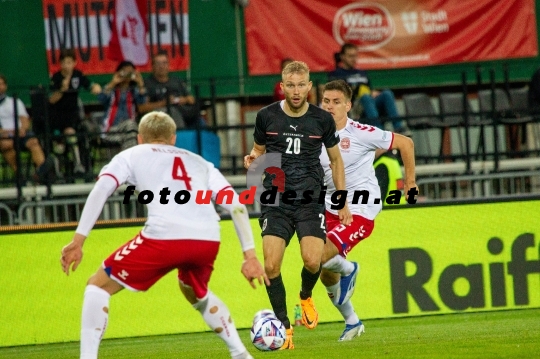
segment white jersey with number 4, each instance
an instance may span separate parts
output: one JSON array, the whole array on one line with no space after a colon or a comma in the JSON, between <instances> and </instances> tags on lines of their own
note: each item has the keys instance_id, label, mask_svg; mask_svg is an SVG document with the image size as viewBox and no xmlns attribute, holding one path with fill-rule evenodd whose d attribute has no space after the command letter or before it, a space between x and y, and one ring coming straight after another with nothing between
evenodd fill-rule
<instances>
[{"instance_id":1,"label":"white jersey with number 4","mask_svg":"<svg viewBox=\"0 0 540 359\"><path fill-rule=\"evenodd\" d=\"M392 132L382 130L373 126L365 125L348 119L345 127L338 131L340 139L339 147L344 164L348 206L352 214L360 215L372 221L381 210L383 201L373 165L375 153L375 149L391 149L394 137ZM332 172L330 168L330 162L326 151L322 151L320 158L325 175L325 181L327 188L327 192L325 200L326 210L333 214L337 214L337 210L331 209L332 202L330 197L336 190L332 177ZM352 204L354 191L361 191L366 189L369 193L368 204L361 204L363 197L359 197L358 204ZM380 199L379 203L375 203L375 199Z\"/></svg>"},{"instance_id":2,"label":"white jersey with number 4","mask_svg":"<svg viewBox=\"0 0 540 359\"><path fill-rule=\"evenodd\" d=\"M126 150L114 157L111 162L102 169L99 176L110 176L116 180L118 186L125 183L136 186L137 192L150 191L154 196L152 201L147 204L148 212L148 217L142 232L145 237L153 239L195 239L219 241L220 235L219 217L211 201L207 204L198 204L195 199L200 190L201 199L208 198L214 198L219 191L225 189L233 191L231 185L213 165L200 156L193 153L170 145L152 144L142 144ZM180 191L189 191L191 197L185 204L178 204L175 200L175 195ZM168 203L162 205L160 192L166 187L170 193L167 197ZM207 191L212 191L211 197ZM143 199L139 192L139 198Z\"/></svg>"}]
</instances>

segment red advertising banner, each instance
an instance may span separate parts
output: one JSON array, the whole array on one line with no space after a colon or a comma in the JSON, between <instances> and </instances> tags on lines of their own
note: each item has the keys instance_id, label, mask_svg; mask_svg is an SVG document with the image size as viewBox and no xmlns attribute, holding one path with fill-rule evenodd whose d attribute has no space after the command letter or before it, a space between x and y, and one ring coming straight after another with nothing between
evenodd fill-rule
<instances>
[{"instance_id":1,"label":"red advertising banner","mask_svg":"<svg viewBox=\"0 0 540 359\"><path fill-rule=\"evenodd\" d=\"M70 48L75 50L77 58L77 68L86 74L94 74L113 73L121 58L134 62L141 71L151 71L151 56L160 51L166 51L169 56L171 70L176 71L188 69L190 65L190 55L188 21L188 0L154 1L138 0L104 1L82 0L43 0L43 7L48 67L50 75L60 69L59 55L62 49Z\"/></svg>"},{"instance_id":2,"label":"red advertising banner","mask_svg":"<svg viewBox=\"0 0 540 359\"><path fill-rule=\"evenodd\" d=\"M355 43L359 50L358 68L377 69L416 67L451 63L537 56L538 52L535 7L535 0L419 0L403 1L381 0L360 1L340 0L273 0L269 1L252 1L245 11L248 66L250 75L279 74L281 59L288 57L306 62L313 71L331 71L335 66L333 53L339 52L342 43Z\"/></svg>"}]
</instances>

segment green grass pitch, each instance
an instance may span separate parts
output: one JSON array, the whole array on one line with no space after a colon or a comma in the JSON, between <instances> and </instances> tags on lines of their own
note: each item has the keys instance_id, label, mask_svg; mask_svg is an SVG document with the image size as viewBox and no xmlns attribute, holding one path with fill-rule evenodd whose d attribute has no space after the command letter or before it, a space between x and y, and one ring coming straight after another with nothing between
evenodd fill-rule
<instances>
[{"instance_id":1,"label":"green grass pitch","mask_svg":"<svg viewBox=\"0 0 540 359\"><path fill-rule=\"evenodd\" d=\"M383 358L387 359L420 358L432 359L447 358L540 358L540 309L527 309L506 311L454 314L365 321L366 333L350 342L338 343L337 340L343 328L342 323L332 323L320 324L313 332L299 326L295 332L295 349L291 351L267 352L259 352L249 343L249 330L241 330L240 334L243 341L255 358ZM120 359L125 358L166 359L181 358L186 359L205 358L220 359L229 357L226 347L217 336L210 332L199 333L104 340L100 350L100 358ZM0 348L0 359L23 358L27 359L78 358L78 342L67 343Z\"/></svg>"}]
</instances>

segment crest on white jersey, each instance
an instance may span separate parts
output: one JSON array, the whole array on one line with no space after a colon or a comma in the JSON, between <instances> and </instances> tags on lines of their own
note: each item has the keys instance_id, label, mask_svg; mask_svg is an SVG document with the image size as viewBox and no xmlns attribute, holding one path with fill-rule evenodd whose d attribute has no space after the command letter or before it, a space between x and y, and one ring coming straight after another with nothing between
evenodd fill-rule
<instances>
[{"instance_id":1,"label":"crest on white jersey","mask_svg":"<svg viewBox=\"0 0 540 359\"><path fill-rule=\"evenodd\" d=\"M350 139L346 137L345 137L341 139L340 143L340 147L345 150L350 148L350 143L351 145Z\"/></svg>"}]
</instances>

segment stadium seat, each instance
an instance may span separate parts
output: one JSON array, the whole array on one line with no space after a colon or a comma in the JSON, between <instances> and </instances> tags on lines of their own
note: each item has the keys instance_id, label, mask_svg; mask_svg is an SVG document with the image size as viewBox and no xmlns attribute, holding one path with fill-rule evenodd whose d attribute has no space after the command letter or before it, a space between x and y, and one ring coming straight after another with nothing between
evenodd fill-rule
<instances>
[{"instance_id":1,"label":"stadium seat","mask_svg":"<svg viewBox=\"0 0 540 359\"><path fill-rule=\"evenodd\" d=\"M528 150L536 150L540 149L540 130L538 122L540 122L540 117L537 113L533 113L529 106L529 100L528 98L529 86L518 88L513 88L509 90L510 101L511 101L513 111L517 114L522 117L530 117L530 123L527 128L527 132L531 131L532 137L530 134L528 137Z\"/></svg>"},{"instance_id":2,"label":"stadium seat","mask_svg":"<svg viewBox=\"0 0 540 359\"><path fill-rule=\"evenodd\" d=\"M195 153L199 154L208 161L214 164L216 168L220 168L220 162L221 158L220 151L220 138L214 133L207 130L200 130L201 140L201 153L198 152L197 130L183 130L181 131L177 131L177 136L175 145L180 148L183 148Z\"/></svg>"},{"instance_id":3,"label":"stadium seat","mask_svg":"<svg viewBox=\"0 0 540 359\"><path fill-rule=\"evenodd\" d=\"M518 125L532 122L532 116L521 116L515 112L514 112L507 94L503 89L497 88L494 91L490 90L483 90L478 92L479 104L480 111L484 118L491 120L494 127L500 123L506 125L507 143L507 151L514 152L519 152L521 143L520 128Z\"/></svg>"},{"instance_id":4,"label":"stadium seat","mask_svg":"<svg viewBox=\"0 0 540 359\"><path fill-rule=\"evenodd\" d=\"M427 130L434 128L444 129L448 125L444 123L436 112L428 95L424 93L415 93L413 94L408 94L403 96L403 100L405 107L405 111L407 118L407 125L412 130L416 129L419 130L423 130L429 158L437 158L431 151L429 136ZM441 144L442 142L442 136L441 138Z\"/></svg>"},{"instance_id":5,"label":"stadium seat","mask_svg":"<svg viewBox=\"0 0 540 359\"><path fill-rule=\"evenodd\" d=\"M439 105L441 115L444 123L445 123L450 127L458 127L459 142L461 154L470 155L470 153L465 153L460 129L464 128L466 132L469 131L471 126L480 126L483 124L489 124L489 121L481 120L476 114L472 112L471 106L469 100L465 98L467 105L468 123L469 127L467 129L465 118L464 96L462 92L458 92L454 93L441 93L439 96Z\"/></svg>"}]
</instances>

